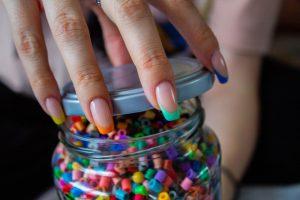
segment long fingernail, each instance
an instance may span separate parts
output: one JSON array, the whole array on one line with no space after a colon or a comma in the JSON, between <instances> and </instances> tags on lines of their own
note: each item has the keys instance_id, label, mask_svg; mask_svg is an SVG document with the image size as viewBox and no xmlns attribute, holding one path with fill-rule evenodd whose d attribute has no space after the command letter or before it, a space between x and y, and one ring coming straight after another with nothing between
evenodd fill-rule
<instances>
[{"instance_id":1,"label":"long fingernail","mask_svg":"<svg viewBox=\"0 0 300 200\"><path fill-rule=\"evenodd\" d=\"M52 97L50 97L46 99L45 103L48 113L54 122L58 125L60 125L64 123L66 118L65 119L65 115L60 103L59 104L58 100Z\"/></svg>"},{"instance_id":2,"label":"long fingernail","mask_svg":"<svg viewBox=\"0 0 300 200\"><path fill-rule=\"evenodd\" d=\"M224 58L219 50L216 50L213 55L211 60L212 62L214 72L220 83L225 84L228 80L228 73L226 63Z\"/></svg>"},{"instance_id":3,"label":"long fingernail","mask_svg":"<svg viewBox=\"0 0 300 200\"><path fill-rule=\"evenodd\" d=\"M101 134L107 134L113 131L114 129L114 125L112 117L112 113L106 100L105 100L101 98L95 98L90 104L90 108L93 118L98 129Z\"/></svg>"},{"instance_id":4,"label":"long fingernail","mask_svg":"<svg viewBox=\"0 0 300 200\"><path fill-rule=\"evenodd\" d=\"M176 120L180 118L180 113L178 105L176 102L175 96L174 94L174 90L170 82L166 81L165 81L161 83L156 87L156 95L158 103L163 114L166 120L171 121Z\"/></svg>"}]
</instances>

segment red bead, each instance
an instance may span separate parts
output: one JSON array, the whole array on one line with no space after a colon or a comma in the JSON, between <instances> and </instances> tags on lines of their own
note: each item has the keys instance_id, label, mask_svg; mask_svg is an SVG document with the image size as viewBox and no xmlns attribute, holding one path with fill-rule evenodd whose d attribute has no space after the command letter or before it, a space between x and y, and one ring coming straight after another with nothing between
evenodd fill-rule
<instances>
[{"instance_id":1,"label":"red bead","mask_svg":"<svg viewBox=\"0 0 300 200\"><path fill-rule=\"evenodd\" d=\"M81 116L71 116L71 121L75 123L76 122L82 121L82 120Z\"/></svg>"},{"instance_id":2,"label":"red bead","mask_svg":"<svg viewBox=\"0 0 300 200\"><path fill-rule=\"evenodd\" d=\"M62 189L63 193L69 193L72 188L73 187L69 184L64 184L66 185L63 185L61 189Z\"/></svg>"},{"instance_id":3,"label":"red bead","mask_svg":"<svg viewBox=\"0 0 300 200\"><path fill-rule=\"evenodd\" d=\"M140 194L137 194L135 195L133 200L146 200L145 196L144 196Z\"/></svg>"},{"instance_id":4,"label":"red bead","mask_svg":"<svg viewBox=\"0 0 300 200\"><path fill-rule=\"evenodd\" d=\"M113 196L110 196L110 200L117 200L115 196L111 195Z\"/></svg>"}]
</instances>

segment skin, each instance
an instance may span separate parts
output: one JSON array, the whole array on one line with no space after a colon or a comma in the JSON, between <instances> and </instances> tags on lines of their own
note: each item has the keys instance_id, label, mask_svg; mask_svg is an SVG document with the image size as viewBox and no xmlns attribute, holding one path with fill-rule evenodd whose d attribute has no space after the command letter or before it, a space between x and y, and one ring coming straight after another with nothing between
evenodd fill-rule
<instances>
[{"instance_id":1,"label":"skin","mask_svg":"<svg viewBox=\"0 0 300 200\"><path fill-rule=\"evenodd\" d=\"M261 57L258 55L239 55L226 49L226 46L224 51L228 66L229 71L231 75L231 81L227 84L222 86L218 84L203 97L203 105L206 111L206 123L214 129L220 141L222 149L222 165L231 171L237 181L240 181L250 160L256 144L259 114L258 89L260 71ZM233 199L234 187L231 182L225 174L222 174L222 199L227 200ZM222 99L222 101L218 101L218 99Z\"/></svg>"},{"instance_id":2,"label":"skin","mask_svg":"<svg viewBox=\"0 0 300 200\"><path fill-rule=\"evenodd\" d=\"M6 9L10 20L16 47L30 82L35 95L45 112L51 114L47 108L46 101L50 97L60 102L61 99L58 86L50 69L41 28L40 13L45 12L52 33L66 65L82 107L89 121L94 122L91 112L90 103L97 98L101 98L108 102L111 110L110 99L95 57L81 6L79 0L34 0L29 4L27 0L3 0ZM151 0L147 1L141 0L101 0L101 6L95 6L94 1L86 1L87 6L96 13L103 28L104 38L109 58L114 65L121 65L132 61L136 65L139 76L146 95L149 101L155 108L159 108L155 92L156 85L164 81L168 81L174 86L173 74L169 63L162 46L148 3L156 7L165 13L170 20L187 40L198 59L212 70L211 56L218 48L217 40L198 12L192 1L176 0L174 5L174 0Z\"/></svg>"}]
</instances>

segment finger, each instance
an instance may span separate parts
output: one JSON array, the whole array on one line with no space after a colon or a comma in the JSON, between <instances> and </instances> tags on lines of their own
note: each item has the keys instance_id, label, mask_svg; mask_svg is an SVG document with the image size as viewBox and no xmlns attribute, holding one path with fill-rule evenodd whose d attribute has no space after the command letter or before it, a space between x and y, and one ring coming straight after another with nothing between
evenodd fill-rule
<instances>
[{"instance_id":1,"label":"finger","mask_svg":"<svg viewBox=\"0 0 300 200\"><path fill-rule=\"evenodd\" d=\"M170 21L176 26L178 30L184 37L188 43L195 55L203 64L214 72L221 83L226 83L228 79L228 74L226 64L224 58L220 52L218 43L216 38L211 30L202 18L198 10L194 5L192 1L188 0L179 0L174 3L174 0L149 0L147 1L166 14Z\"/></svg>"},{"instance_id":2,"label":"finger","mask_svg":"<svg viewBox=\"0 0 300 200\"><path fill-rule=\"evenodd\" d=\"M102 7L105 12L117 26L120 32L132 59L136 66L143 88L148 99L154 107L161 109L164 115L167 120L174 120L180 117L176 100L172 68L168 61L164 51L152 16L150 10L146 4L146 3L141 0L101 0Z\"/></svg>"},{"instance_id":3,"label":"finger","mask_svg":"<svg viewBox=\"0 0 300 200\"><path fill-rule=\"evenodd\" d=\"M61 124L64 122L65 118L60 102L60 96L58 86L50 69L47 57L47 53L42 32L42 31L39 13L40 11L36 0L29 4L26 0L13 1L9 0L3 0L4 4L7 10L10 20L16 48L21 59L28 77L34 93L41 106L52 118L56 124Z\"/></svg>"},{"instance_id":4,"label":"finger","mask_svg":"<svg viewBox=\"0 0 300 200\"><path fill-rule=\"evenodd\" d=\"M113 66L119 66L130 63L132 62L129 54L127 50L124 42L118 29L114 23L108 18L101 8L101 7L93 3L90 7L97 16L102 28L103 35L106 51L111 62L112 62Z\"/></svg>"},{"instance_id":5,"label":"finger","mask_svg":"<svg viewBox=\"0 0 300 200\"><path fill-rule=\"evenodd\" d=\"M106 134L112 131L114 128L112 117L112 110L107 90L105 85L93 51L91 41L89 35L87 26L78 0L42 0L50 28L64 60L73 83L82 107L87 117L91 122L95 123L102 134Z\"/></svg>"}]
</instances>

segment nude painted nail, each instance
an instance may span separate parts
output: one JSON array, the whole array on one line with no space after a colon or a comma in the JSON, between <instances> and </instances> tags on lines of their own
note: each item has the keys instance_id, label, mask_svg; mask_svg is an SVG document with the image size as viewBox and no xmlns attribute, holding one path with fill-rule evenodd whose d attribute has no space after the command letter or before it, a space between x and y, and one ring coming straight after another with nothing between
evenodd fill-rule
<instances>
[{"instance_id":1,"label":"nude painted nail","mask_svg":"<svg viewBox=\"0 0 300 200\"><path fill-rule=\"evenodd\" d=\"M114 125L112 117L112 113L106 100L105 100L101 98L95 98L90 104L90 109L95 123L98 129L101 134L107 134L113 131L114 129Z\"/></svg>"},{"instance_id":2,"label":"nude painted nail","mask_svg":"<svg viewBox=\"0 0 300 200\"><path fill-rule=\"evenodd\" d=\"M165 81L161 83L156 87L156 95L158 103L163 114L166 120L171 121L179 119L180 115L179 109L176 100L173 87L170 82L166 81Z\"/></svg>"},{"instance_id":3,"label":"nude painted nail","mask_svg":"<svg viewBox=\"0 0 300 200\"><path fill-rule=\"evenodd\" d=\"M214 72L220 83L225 84L228 80L228 73L226 64L225 60L223 56L219 50L216 50L213 55L211 60L212 62Z\"/></svg>"},{"instance_id":4,"label":"nude painted nail","mask_svg":"<svg viewBox=\"0 0 300 200\"><path fill-rule=\"evenodd\" d=\"M52 97L48 97L45 102L46 108L48 112L48 113L54 122L58 125L59 125L63 124L66 118L65 119L65 115L60 103L59 104L58 100Z\"/></svg>"}]
</instances>

